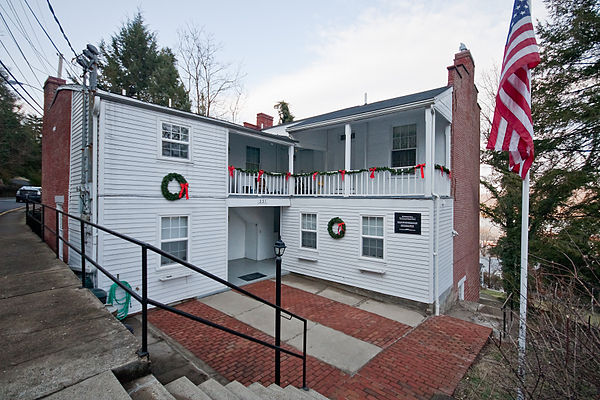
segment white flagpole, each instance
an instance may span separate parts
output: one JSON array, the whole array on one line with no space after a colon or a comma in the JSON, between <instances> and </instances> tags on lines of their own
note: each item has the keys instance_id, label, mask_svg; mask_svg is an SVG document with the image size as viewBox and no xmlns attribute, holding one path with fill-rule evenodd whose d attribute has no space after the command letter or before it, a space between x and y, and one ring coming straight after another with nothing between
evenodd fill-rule
<instances>
[{"instance_id":1,"label":"white flagpole","mask_svg":"<svg viewBox=\"0 0 600 400\"><path fill-rule=\"evenodd\" d=\"M520 285L520 311L518 344L519 348L518 355L518 373L520 380L524 382L525 376L526 335L527 296L528 258L528 234L529 200L529 170L525 178L522 183L522 218L521 241L521 262ZM517 394L517 400L524 400L524 395L520 383Z\"/></svg>"}]
</instances>

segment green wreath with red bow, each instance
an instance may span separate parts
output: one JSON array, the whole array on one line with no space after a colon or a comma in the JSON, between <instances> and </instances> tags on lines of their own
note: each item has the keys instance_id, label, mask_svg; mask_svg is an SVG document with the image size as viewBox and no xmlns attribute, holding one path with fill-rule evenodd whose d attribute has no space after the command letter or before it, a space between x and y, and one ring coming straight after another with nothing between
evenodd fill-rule
<instances>
[{"instance_id":1,"label":"green wreath with red bow","mask_svg":"<svg viewBox=\"0 0 600 400\"><path fill-rule=\"evenodd\" d=\"M186 200L189 199L188 188L189 190L189 185L185 178L181 175L177 173L168 173L163 179L161 185L161 190L163 195L166 199L170 201L174 201L182 198L185 193ZM176 180L180 186L180 191L174 193L170 192L168 188L169 184L172 180Z\"/></svg>"},{"instance_id":2,"label":"green wreath with red bow","mask_svg":"<svg viewBox=\"0 0 600 400\"><path fill-rule=\"evenodd\" d=\"M344 222L341 218L337 217L334 217L329 221L328 226L328 232L330 236L334 239L339 239L344 237L346 231L346 227ZM333 231L333 227L336 223L337 225L337 233Z\"/></svg>"}]
</instances>

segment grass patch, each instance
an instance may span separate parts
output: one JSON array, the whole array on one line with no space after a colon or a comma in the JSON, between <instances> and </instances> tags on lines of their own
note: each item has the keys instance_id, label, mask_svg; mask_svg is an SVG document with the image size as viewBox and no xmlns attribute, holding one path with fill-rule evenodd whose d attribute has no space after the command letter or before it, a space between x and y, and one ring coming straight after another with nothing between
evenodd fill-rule
<instances>
[{"instance_id":1,"label":"grass patch","mask_svg":"<svg viewBox=\"0 0 600 400\"><path fill-rule=\"evenodd\" d=\"M506 293L501 291L498 291L490 289L480 289L480 294L485 294L489 296L493 297L502 302L504 301L506 297Z\"/></svg>"}]
</instances>

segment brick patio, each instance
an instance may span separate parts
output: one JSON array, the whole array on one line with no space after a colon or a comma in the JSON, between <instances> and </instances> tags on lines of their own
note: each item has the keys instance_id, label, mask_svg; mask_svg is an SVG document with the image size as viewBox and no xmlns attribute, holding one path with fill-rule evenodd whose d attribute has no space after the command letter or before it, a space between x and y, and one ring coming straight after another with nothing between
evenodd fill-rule
<instances>
[{"instance_id":1,"label":"brick patio","mask_svg":"<svg viewBox=\"0 0 600 400\"><path fill-rule=\"evenodd\" d=\"M491 329L446 316L430 317L414 329L398 322L293 287L282 285L283 307L308 319L378 346L384 349L352 376L309 355L307 363L307 385L332 399L428 399L435 393L452 394L457 385L488 339ZM262 346L161 310L155 310L149 313L150 322L184 346L229 380L237 380L246 385L256 381L268 385L274 382L274 352ZM181 304L178 308L263 340L273 342L272 337L196 300L192 300ZM282 386L289 384L301 386L301 360L282 354ZM274 293L274 282L268 280L245 286L246 289L272 302Z\"/></svg>"}]
</instances>

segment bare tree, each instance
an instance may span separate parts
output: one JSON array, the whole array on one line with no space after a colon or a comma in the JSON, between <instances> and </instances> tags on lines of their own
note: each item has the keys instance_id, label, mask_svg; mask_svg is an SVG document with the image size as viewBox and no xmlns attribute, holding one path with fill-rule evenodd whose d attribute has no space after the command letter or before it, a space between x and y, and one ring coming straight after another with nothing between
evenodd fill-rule
<instances>
[{"instance_id":1,"label":"bare tree","mask_svg":"<svg viewBox=\"0 0 600 400\"><path fill-rule=\"evenodd\" d=\"M193 108L196 113L209 117L235 119L239 111L240 100L243 96L243 90L242 81L244 76L241 72L241 68L230 63L225 63L219 60L219 53L222 48L220 44L216 43L213 35L194 25L188 25L183 29L178 31L179 42L178 51L181 67L183 71L183 80L192 98Z\"/></svg>"}]
</instances>

